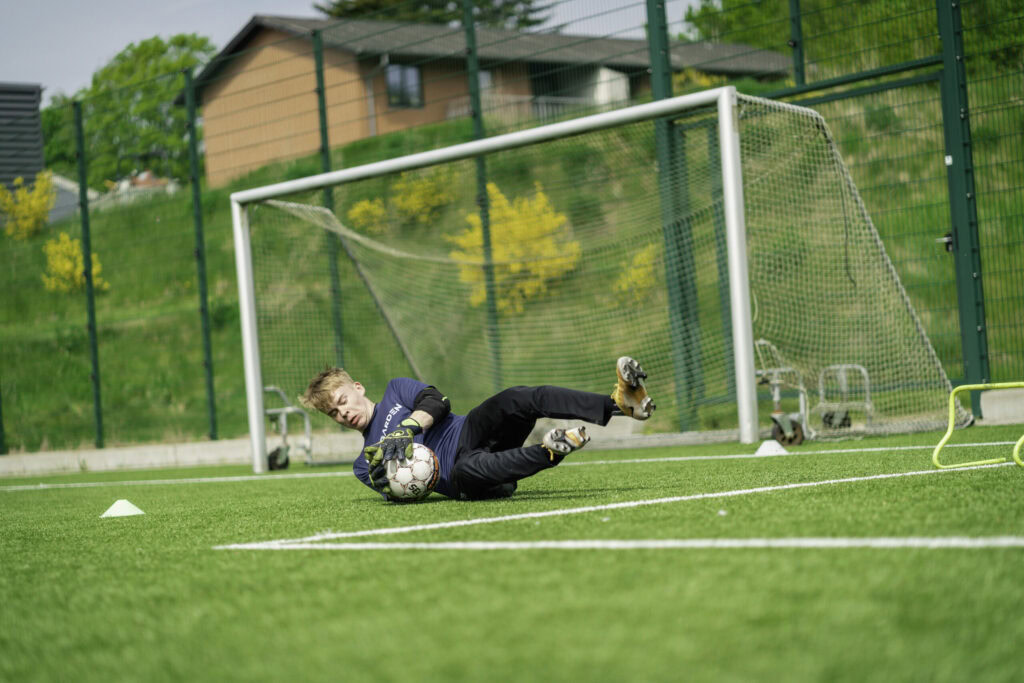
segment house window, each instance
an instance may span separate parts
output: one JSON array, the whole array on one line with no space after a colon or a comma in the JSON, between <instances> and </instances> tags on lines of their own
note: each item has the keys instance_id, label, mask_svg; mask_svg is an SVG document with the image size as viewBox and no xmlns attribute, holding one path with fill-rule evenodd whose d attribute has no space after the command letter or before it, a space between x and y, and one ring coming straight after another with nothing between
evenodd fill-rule
<instances>
[{"instance_id":1,"label":"house window","mask_svg":"<svg viewBox=\"0 0 1024 683\"><path fill-rule=\"evenodd\" d=\"M389 64L386 71L389 107L406 107L417 108L423 106L422 82L420 68L416 66L399 64Z\"/></svg>"}]
</instances>

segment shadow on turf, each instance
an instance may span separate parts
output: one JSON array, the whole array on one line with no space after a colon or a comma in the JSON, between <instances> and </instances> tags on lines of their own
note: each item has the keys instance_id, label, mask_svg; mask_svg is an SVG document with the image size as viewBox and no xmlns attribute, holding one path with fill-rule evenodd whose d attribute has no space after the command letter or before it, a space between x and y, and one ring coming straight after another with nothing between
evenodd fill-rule
<instances>
[{"instance_id":1,"label":"shadow on turf","mask_svg":"<svg viewBox=\"0 0 1024 683\"><path fill-rule=\"evenodd\" d=\"M596 498L604 499L607 493L621 493L641 490L645 487L626 486L616 487L590 488L585 490L577 489L548 489L517 491L511 498L503 500L523 500L540 499L551 500L555 499L570 500L578 500Z\"/></svg>"},{"instance_id":2,"label":"shadow on turf","mask_svg":"<svg viewBox=\"0 0 1024 683\"><path fill-rule=\"evenodd\" d=\"M614 493L635 492L645 488L637 486L622 486L618 487L589 488L585 490L577 489L559 489L517 490L511 497L470 500L456 500L436 493L423 500L405 502L392 502L371 498L360 499L358 504L375 507L381 505L393 506L398 507L432 505L440 503L453 502L476 504L494 502L514 502L518 500L526 501L539 499L550 500L577 500L597 498L604 498L605 494Z\"/></svg>"},{"instance_id":3,"label":"shadow on turf","mask_svg":"<svg viewBox=\"0 0 1024 683\"><path fill-rule=\"evenodd\" d=\"M433 494L423 500L416 500L405 502L394 502L381 499L367 498L366 499L360 498L357 502L362 505L375 507L383 505L397 507L416 507L444 502L452 499L437 494Z\"/></svg>"}]
</instances>

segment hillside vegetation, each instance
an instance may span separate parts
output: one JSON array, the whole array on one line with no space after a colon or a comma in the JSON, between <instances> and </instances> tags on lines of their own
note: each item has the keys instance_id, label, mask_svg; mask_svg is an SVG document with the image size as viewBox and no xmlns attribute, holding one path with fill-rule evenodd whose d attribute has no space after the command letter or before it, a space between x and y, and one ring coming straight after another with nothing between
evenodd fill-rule
<instances>
[{"instance_id":1,"label":"hillside vegetation","mask_svg":"<svg viewBox=\"0 0 1024 683\"><path fill-rule=\"evenodd\" d=\"M192 199L188 192L95 211L90 216L93 250L108 286L96 296L103 421L106 444L195 440L209 434L198 301ZM956 379L962 372L952 258L934 241L950 229L938 87L934 82L818 106L828 121L887 248L948 374ZM15 452L90 446L95 438L94 407L84 293L47 290L43 280L47 267L44 245L64 232L73 240L82 236L78 220L67 220L24 240L5 239L0 257L0 345L3 349L0 386L7 446ZM1013 68L994 68L971 89L982 243L986 253L985 292L991 298L989 347L1000 368L1024 368L1018 328L1020 267L1024 256L1018 234L1024 174L1012 143L1024 126L1024 110L1006 104L1019 100ZM561 147L556 158L546 158L542 148L528 154L508 155L489 169L508 198L533 196L539 178L555 212L566 215L568 226L598 225L610 245L629 236L618 231L621 196L643 192L656 212L657 196L650 189L653 159L634 154L625 133L603 151L572 144ZM315 156L263 167L225 188L203 190L202 211L205 235L218 436L233 437L247 432L229 192L320 172L320 160ZM371 299L347 297L345 357L376 392L391 375L411 372ZM469 121L457 121L356 142L333 151L334 168L347 167L470 139ZM475 178L470 172L450 182L454 192L449 237L470 226L465 217L474 211ZM391 192L381 184L365 183L356 190L335 195L337 214L352 223L352 209ZM386 238L400 245L435 240L433 222L409 222ZM489 381L444 388L464 402L463 409L493 388ZM606 291L594 293L583 305L598 307L610 291L629 297L635 283L618 284L612 277ZM340 264L344 291L364 292L361 278L342 257ZM731 417L708 407L704 426L720 426ZM503 362L510 368L530 366L507 345ZM304 345L318 350L321 344L296 336L296 357ZM582 358L588 353L571 337L565 341ZM605 168L628 184L613 187ZM515 315L531 320L530 302ZM484 334L483 317L471 322ZM800 201L799 188L793 188L793 202ZM289 364L287 354L271 362ZM580 374L597 372L585 364Z\"/></svg>"}]
</instances>

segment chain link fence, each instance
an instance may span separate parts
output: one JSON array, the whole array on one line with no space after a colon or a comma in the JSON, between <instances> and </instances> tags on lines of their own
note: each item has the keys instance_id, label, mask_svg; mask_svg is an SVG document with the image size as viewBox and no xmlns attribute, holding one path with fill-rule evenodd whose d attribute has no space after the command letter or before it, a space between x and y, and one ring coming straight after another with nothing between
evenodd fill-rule
<instances>
[{"instance_id":1,"label":"chain link fence","mask_svg":"<svg viewBox=\"0 0 1024 683\"><path fill-rule=\"evenodd\" d=\"M824 115L937 353L953 383L1024 378L1024 107L1020 85L1024 69L1024 9L1008 0L870 2L835 0L577 2L566 0L545 6L543 23L517 30L464 19L441 24L407 24L386 18L253 17L225 48L194 70L175 71L74 101L58 101L43 110L47 168L56 174L57 206L49 223L28 235L3 234L0 258L0 450L28 451L239 436L247 431L229 201L231 191L337 169L728 83L744 92L812 106ZM11 114L2 113L3 146L13 150L19 136ZM345 219L354 206L326 194L322 199ZM331 286L343 290L345 273L333 273ZM581 193L575 212L587 212L587 193Z\"/></svg>"}]
</instances>

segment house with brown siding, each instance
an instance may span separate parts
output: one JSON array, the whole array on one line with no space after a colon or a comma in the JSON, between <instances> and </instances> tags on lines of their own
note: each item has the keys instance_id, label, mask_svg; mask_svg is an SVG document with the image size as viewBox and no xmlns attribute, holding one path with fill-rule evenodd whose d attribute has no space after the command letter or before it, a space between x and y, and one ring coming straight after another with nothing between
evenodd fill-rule
<instances>
[{"instance_id":1,"label":"house with brown siding","mask_svg":"<svg viewBox=\"0 0 1024 683\"><path fill-rule=\"evenodd\" d=\"M328 135L332 148L368 137L469 115L465 35L460 27L389 22L310 19L256 15L201 72L195 81L202 112L207 180L215 187L267 163L311 155L320 149L320 128L313 34L320 32ZM488 115L507 121L563 115L572 108L618 106L649 90L649 55L646 41L544 33L527 33L482 27L477 30L482 105ZM695 68L706 74L784 78L792 64L785 56L735 44L681 43L672 45L672 69Z\"/></svg>"}]
</instances>

